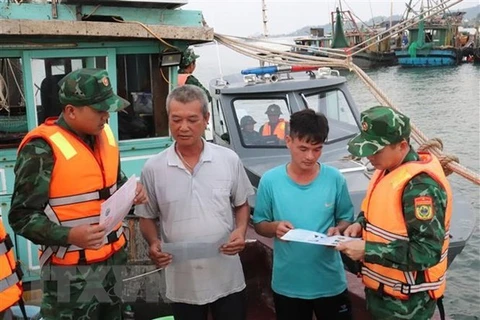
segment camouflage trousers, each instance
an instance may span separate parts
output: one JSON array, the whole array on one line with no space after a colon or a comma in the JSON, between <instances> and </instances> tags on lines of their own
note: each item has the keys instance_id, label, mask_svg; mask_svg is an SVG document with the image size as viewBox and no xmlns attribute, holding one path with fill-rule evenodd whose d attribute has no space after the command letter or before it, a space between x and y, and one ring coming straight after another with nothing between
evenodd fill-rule
<instances>
[{"instance_id":1,"label":"camouflage trousers","mask_svg":"<svg viewBox=\"0 0 480 320\"><path fill-rule=\"evenodd\" d=\"M127 252L123 249L104 261L87 265L69 266L55 266L47 265L42 268L43 294L41 306L41 314L44 320L94 320L98 319L107 320L122 320L122 305L121 301L122 287L121 271L127 263Z\"/></svg>"},{"instance_id":2,"label":"camouflage trousers","mask_svg":"<svg viewBox=\"0 0 480 320\"><path fill-rule=\"evenodd\" d=\"M375 320L407 320L411 319L416 320L428 320L432 318L436 307L436 300L431 299L428 293L424 292L412 294L408 300L400 300L386 295L382 295L373 290L365 288L367 309Z\"/></svg>"}]
</instances>

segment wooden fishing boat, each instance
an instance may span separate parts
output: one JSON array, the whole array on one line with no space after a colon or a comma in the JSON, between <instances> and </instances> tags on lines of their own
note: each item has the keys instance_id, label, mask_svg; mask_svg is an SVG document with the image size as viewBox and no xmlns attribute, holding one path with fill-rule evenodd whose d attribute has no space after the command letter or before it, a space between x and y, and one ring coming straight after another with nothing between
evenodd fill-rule
<instances>
[{"instance_id":1,"label":"wooden fishing boat","mask_svg":"<svg viewBox=\"0 0 480 320\"><path fill-rule=\"evenodd\" d=\"M298 37L294 39L295 46L291 48L290 52L309 55L316 56L328 57L327 53L319 50L326 48L330 48L332 39L331 36L324 34L324 28L310 28L310 35L306 36Z\"/></svg>"},{"instance_id":2,"label":"wooden fishing boat","mask_svg":"<svg viewBox=\"0 0 480 320\"><path fill-rule=\"evenodd\" d=\"M459 30L465 12L458 12L454 13L446 12L423 19L424 13L427 14L429 10L430 1L427 1L427 8L421 8L420 22L408 29L408 43L404 44L402 48L395 51L399 64L403 67L424 67L453 66L459 64L462 60L462 36Z\"/></svg>"},{"instance_id":3,"label":"wooden fishing boat","mask_svg":"<svg viewBox=\"0 0 480 320\"><path fill-rule=\"evenodd\" d=\"M350 11L341 11L338 7L336 11L331 13L333 36L331 48L336 49L342 49L346 52L350 52L352 47L355 47L355 51L353 51L353 63L363 69L367 69L381 67L392 66L397 64L397 60L395 54L391 48L391 44L390 37L386 35L381 35L382 29L377 29L373 27L366 29L359 28L356 23ZM351 25L351 29L344 29L345 21ZM360 47L356 46L361 43L364 44Z\"/></svg>"}]
</instances>

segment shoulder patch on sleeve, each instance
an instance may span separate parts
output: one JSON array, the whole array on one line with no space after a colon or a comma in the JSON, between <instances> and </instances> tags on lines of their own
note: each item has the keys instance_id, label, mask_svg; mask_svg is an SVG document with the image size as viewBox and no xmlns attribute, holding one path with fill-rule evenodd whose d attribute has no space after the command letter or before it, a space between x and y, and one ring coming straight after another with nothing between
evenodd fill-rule
<instances>
[{"instance_id":1,"label":"shoulder patch on sleeve","mask_svg":"<svg viewBox=\"0 0 480 320\"><path fill-rule=\"evenodd\" d=\"M414 200L415 211L415 215L418 220L430 220L432 219L434 215L433 204L433 200L432 198L427 196L428 197L416 197Z\"/></svg>"}]
</instances>

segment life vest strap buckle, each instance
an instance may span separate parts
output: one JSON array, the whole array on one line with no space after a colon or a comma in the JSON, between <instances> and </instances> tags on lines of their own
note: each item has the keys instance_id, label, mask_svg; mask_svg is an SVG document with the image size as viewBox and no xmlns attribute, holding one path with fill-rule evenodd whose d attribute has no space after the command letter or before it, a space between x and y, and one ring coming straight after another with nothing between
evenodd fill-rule
<instances>
[{"instance_id":1,"label":"life vest strap buckle","mask_svg":"<svg viewBox=\"0 0 480 320\"><path fill-rule=\"evenodd\" d=\"M96 192L98 192L99 200L104 200L108 199L111 195L110 187L106 187L106 188L101 189Z\"/></svg>"},{"instance_id":2,"label":"life vest strap buckle","mask_svg":"<svg viewBox=\"0 0 480 320\"><path fill-rule=\"evenodd\" d=\"M378 287L376 291L376 294L381 297L384 297L385 296L384 285L384 284L380 282Z\"/></svg>"},{"instance_id":3,"label":"life vest strap buckle","mask_svg":"<svg viewBox=\"0 0 480 320\"><path fill-rule=\"evenodd\" d=\"M16 273L19 280L19 281L22 280L24 274L19 261L18 263L17 261L16 266L16 267L14 271Z\"/></svg>"},{"instance_id":4,"label":"life vest strap buckle","mask_svg":"<svg viewBox=\"0 0 480 320\"><path fill-rule=\"evenodd\" d=\"M114 231L110 232L107 236L107 243L110 244L116 242L119 238L118 234L117 236L117 231Z\"/></svg>"},{"instance_id":5,"label":"life vest strap buckle","mask_svg":"<svg viewBox=\"0 0 480 320\"><path fill-rule=\"evenodd\" d=\"M409 284L402 283L400 289L400 291L402 294L409 295L411 294L411 285Z\"/></svg>"},{"instance_id":6,"label":"life vest strap buckle","mask_svg":"<svg viewBox=\"0 0 480 320\"><path fill-rule=\"evenodd\" d=\"M0 241L0 255L2 255L8 252L14 246L9 234L7 234L4 239Z\"/></svg>"},{"instance_id":7,"label":"life vest strap buckle","mask_svg":"<svg viewBox=\"0 0 480 320\"><path fill-rule=\"evenodd\" d=\"M88 263L87 264L86 254L84 249L78 251L79 253L79 260L77 264L80 265L87 265Z\"/></svg>"}]
</instances>

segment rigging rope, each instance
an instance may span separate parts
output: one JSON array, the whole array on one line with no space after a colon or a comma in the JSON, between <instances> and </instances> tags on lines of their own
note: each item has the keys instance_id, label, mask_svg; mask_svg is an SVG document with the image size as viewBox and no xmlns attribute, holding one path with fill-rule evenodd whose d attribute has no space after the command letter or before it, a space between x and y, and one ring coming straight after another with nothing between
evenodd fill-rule
<instances>
[{"instance_id":1,"label":"rigging rope","mask_svg":"<svg viewBox=\"0 0 480 320\"><path fill-rule=\"evenodd\" d=\"M0 75L0 110L4 109L8 111L9 105L7 99L9 95L8 91L8 87L4 78L1 73Z\"/></svg>"},{"instance_id":2,"label":"rigging rope","mask_svg":"<svg viewBox=\"0 0 480 320\"><path fill-rule=\"evenodd\" d=\"M282 43L277 43L260 39L255 39L253 44L251 38L245 38L215 34L215 40L229 48L239 53L260 61L272 64L293 65L305 65L322 67L341 68L347 69L355 73L362 81L378 101L383 105L391 107L395 110L400 111L387 96L362 69L355 65L352 61L352 53L347 52L342 54L337 51L325 50L329 56L335 54L338 58L312 56L277 50L273 50L265 46L258 45L261 43L281 45L300 48L305 46L299 46ZM444 168L446 174L453 172L480 186L480 175L465 167L459 164L457 157L450 155L444 155L442 152L443 147L442 143L435 139L431 140L417 127L411 122L412 130L412 139L418 143L422 150L428 150L438 158Z\"/></svg>"}]
</instances>

